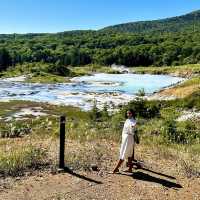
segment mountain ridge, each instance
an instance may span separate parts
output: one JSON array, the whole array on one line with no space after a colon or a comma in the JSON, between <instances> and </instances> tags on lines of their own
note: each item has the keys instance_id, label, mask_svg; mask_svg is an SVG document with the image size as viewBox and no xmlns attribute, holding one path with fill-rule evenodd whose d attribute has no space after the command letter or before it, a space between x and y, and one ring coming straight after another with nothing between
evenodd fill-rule
<instances>
[{"instance_id":1,"label":"mountain ridge","mask_svg":"<svg viewBox=\"0 0 200 200\"><path fill-rule=\"evenodd\" d=\"M200 24L200 10L196 10L186 14L178 16L168 18L152 20L142 21L131 22L118 24L109 26L99 30L102 31L108 31L125 32L140 33L153 32L160 31L167 32L165 31L172 32L177 32L187 30L191 30L196 28L200 29L197 27L193 27Z\"/></svg>"}]
</instances>

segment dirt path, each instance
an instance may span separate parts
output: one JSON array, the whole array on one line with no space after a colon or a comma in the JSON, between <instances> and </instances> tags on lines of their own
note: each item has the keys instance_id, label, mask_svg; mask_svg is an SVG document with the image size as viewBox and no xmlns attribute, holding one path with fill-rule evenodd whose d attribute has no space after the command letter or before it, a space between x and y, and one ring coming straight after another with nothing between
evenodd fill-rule
<instances>
[{"instance_id":1,"label":"dirt path","mask_svg":"<svg viewBox=\"0 0 200 200\"><path fill-rule=\"evenodd\" d=\"M76 172L83 177L79 178L73 175L66 173L59 173L54 175L49 172L39 173L36 175L24 178L17 181L12 185L10 189L5 189L0 192L0 199L5 200L42 200L46 199L50 200L57 199L55 200L66 199L107 199L111 200L122 199L186 199L200 199L200 179L196 178L192 179L188 179L180 176L175 179L165 174L160 174L160 171L156 170L147 171L149 170L138 169L133 172L133 174L109 174L103 171L97 172ZM86 177L90 179L89 181L84 179Z\"/></svg>"}]
</instances>

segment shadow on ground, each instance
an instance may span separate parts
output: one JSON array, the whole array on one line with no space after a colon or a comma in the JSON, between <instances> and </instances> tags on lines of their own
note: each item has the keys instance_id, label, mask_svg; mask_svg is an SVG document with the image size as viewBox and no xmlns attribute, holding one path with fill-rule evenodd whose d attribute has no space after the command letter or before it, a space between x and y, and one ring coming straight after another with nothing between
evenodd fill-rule
<instances>
[{"instance_id":1,"label":"shadow on ground","mask_svg":"<svg viewBox=\"0 0 200 200\"><path fill-rule=\"evenodd\" d=\"M183 187L179 184L173 182L169 180L165 179L166 178L175 180L176 178L162 173L158 172L145 168L140 168L140 170L143 170L141 171L132 172L134 173L127 175L129 174L123 174L123 173L120 175L124 175L131 176L135 179L145 181L157 183L169 188L174 188L179 189ZM157 177L156 177L152 175L142 172L142 171L144 171L152 173L156 175L162 176L165 178Z\"/></svg>"},{"instance_id":2,"label":"shadow on ground","mask_svg":"<svg viewBox=\"0 0 200 200\"><path fill-rule=\"evenodd\" d=\"M61 173L67 173L76 177L87 181L90 182L98 184L102 184L102 182L100 181L95 180L87 177L83 175L78 174L73 171L67 167L65 167L62 171L61 169Z\"/></svg>"},{"instance_id":3,"label":"shadow on ground","mask_svg":"<svg viewBox=\"0 0 200 200\"><path fill-rule=\"evenodd\" d=\"M158 172L145 168L141 168L142 170L150 172L160 176L163 176L170 179L177 179L175 177L171 176Z\"/></svg>"},{"instance_id":4,"label":"shadow on ground","mask_svg":"<svg viewBox=\"0 0 200 200\"><path fill-rule=\"evenodd\" d=\"M153 176L142 172L134 172L132 175L133 178L136 179L144 181L152 182L157 183L169 188L175 188L179 189L183 187L181 185L165 179L156 177Z\"/></svg>"},{"instance_id":5,"label":"shadow on ground","mask_svg":"<svg viewBox=\"0 0 200 200\"><path fill-rule=\"evenodd\" d=\"M151 182L160 184L166 187L170 188L174 188L179 189L183 187L179 184L178 184L166 179L166 178L170 179L176 179L176 178L165 174L148 169L144 168L139 169L145 171L146 171L157 175L165 177L165 178L157 177L151 175L143 172L141 171L137 171L130 174L122 173L119 174L121 175L130 176L134 178L134 179ZM100 181L98 181L87 177L83 175L78 174L69 169L70 168L65 167L62 173L67 173L74 176L87 181L98 184L104 184Z\"/></svg>"}]
</instances>

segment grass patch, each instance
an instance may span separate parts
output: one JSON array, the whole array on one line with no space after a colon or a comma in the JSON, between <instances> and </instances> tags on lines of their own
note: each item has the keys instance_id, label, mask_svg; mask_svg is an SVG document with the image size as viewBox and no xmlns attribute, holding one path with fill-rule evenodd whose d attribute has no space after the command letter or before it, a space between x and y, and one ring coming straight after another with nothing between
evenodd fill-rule
<instances>
[{"instance_id":1,"label":"grass patch","mask_svg":"<svg viewBox=\"0 0 200 200\"><path fill-rule=\"evenodd\" d=\"M110 149L112 149L112 143L101 140L92 140L94 141L85 142L80 144L78 141L74 142L73 148L69 146L66 146L67 150L65 157L65 158L67 165L75 170L82 170L91 171L92 166L95 165L100 170L101 169L107 170L112 163L113 155L114 152ZM114 153L117 155L118 151Z\"/></svg>"},{"instance_id":2,"label":"grass patch","mask_svg":"<svg viewBox=\"0 0 200 200\"><path fill-rule=\"evenodd\" d=\"M8 146L8 150L2 150L2 148L1 147L0 156L0 173L4 176L8 175L12 176L16 176L23 175L23 173L27 170L33 169L37 169L47 164L46 158L47 154L46 150L32 146L33 145L26 145L24 146Z\"/></svg>"},{"instance_id":3,"label":"grass patch","mask_svg":"<svg viewBox=\"0 0 200 200\"><path fill-rule=\"evenodd\" d=\"M35 73L27 79L27 82L34 83L57 83L70 82L70 78L61 76L55 75L48 73L41 72L39 73Z\"/></svg>"},{"instance_id":4,"label":"grass patch","mask_svg":"<svg viewBox=\"0 0 200 200\"><path fill-rule=\"evenodd\" d=\"M115 69L114 71L111 67L107 66L101 66L96 64L93 64L84 66L76 67L71 67L70 69L72 72L73 73L77 76L90 75L94 73L109 73L114 74L112 73L117 73Z\"/></svg>"},{"instance_id":5,"label":"grass patch","mask_svg":"<svg viewBox=\"0 0 200 200\"><path fill-rule=\"evenodd\" d=\"M198 85L200 88L200 77L196 77L192 78L188 80L177 86L178 87L182 87L191 86Z\"/></svg>"},{"instance_id":6,"label":"grass patch","mask_svg":"<svg viewBox=\"0 0 200 200\"><path fill-rule=\"evenodd\" d=\"M176 166L174 170L178 172L178 174L182 174L182 175L187 177L188 178L196 177L200 177L200 162L199 164L200 157L200 153L199 144L188 145L178 144L166 143L164 142L162 137L160 136L151 136L151 138L149 137L143 137L142 148L144 156L147 154L151 153L152 154L152 158L156 159L159 162L167 162L172 163Z\"/></svg>"},{"instance_id":7,"label":"grass patch","mask_svg":"<svg viewBox=\"0 0 200 200\"><path fill-rule=\"evenodd\" d=\"M35 62L37 63L26 63L22 65L18 65L14 67L10 67L7 71L1 72L1 78L6 78L19 76L24 75L28 76L27 77L26 82L37 83L56 83L69 82L71 78L58 75L52 74L53 73L48 73L48 70L49 64L45 63L40 63Z\"/></svg>"},{"instance_id":8,"label":"grass patch","mask_svg":"<svg viewBox=\"0 0 200 200\"><path fill-rule=\"evenodd\" d=\"M171 96L171 95L175 96L179 98L183 98L190 95L195 92L198 91L200 91L200 78L198 77L194 77L172 88L167 89L160 92L160 94L167 95Z\"/></svg>"},{"instance_id":9,"label":"grass patch","mask_svg":"<svg viewBox=\"0 0 200 200\"><path fill-rule=\"evenodd\" d=\"M189 65L176 66L172 66L154 67L138 67L130 68L133 72L141 74L147 73L152 74L172 74L177 76L186 77L191 77L192 75L199 74L200 72L200 64L187 64Z\"/></svg>"}]
</instances>

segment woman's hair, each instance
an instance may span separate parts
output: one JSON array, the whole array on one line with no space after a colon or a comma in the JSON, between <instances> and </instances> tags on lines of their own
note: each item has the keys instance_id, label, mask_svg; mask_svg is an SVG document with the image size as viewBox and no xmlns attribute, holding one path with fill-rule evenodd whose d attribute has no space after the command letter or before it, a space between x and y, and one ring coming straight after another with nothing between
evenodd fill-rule
<instances>
[{"instance_id":1,"label":"woman's hair","mask_svg":"<svg viewBox=\"0 0 200 200\"><path fill-rule=\"evenodd\" d=\"M131 112L133 118L135 119L136 116L134 110L132 109L127 109L125 113L125 117L127 120L127 113L128 111Z\"/></svg>"}]
</instances>

